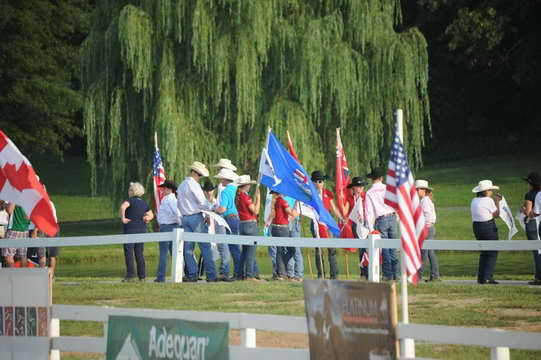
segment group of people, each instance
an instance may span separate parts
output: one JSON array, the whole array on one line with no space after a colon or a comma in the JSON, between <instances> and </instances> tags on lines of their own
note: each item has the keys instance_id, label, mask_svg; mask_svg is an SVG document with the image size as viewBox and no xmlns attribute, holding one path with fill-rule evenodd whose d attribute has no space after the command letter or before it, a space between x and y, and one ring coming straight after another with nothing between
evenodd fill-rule
<instances>
[{"instance_id":1,"label":"group of people","mask_svg":"<svg viewBox=\"0 0 541 360\"><path fill-rule=\"evenodd\" d=\"M250 189L256 182L248 175L237 175L237 168L227 159L221 159L215 166L217 185L208 180L201 180L210 176L209 170L202 162L195 162L190 165L188 176L178 185L167 179L161 186L163 198L157 212L157 222L161 231L169 232L176 228L183 228L185 232L225 234L254 236L259 234L258 220L261 204L259 187L250 197ZM386 188L383 182L386 172L381 168L374 168L366 177L354 177L348 186L349 192L342 212L338 209L333 192L325 187L327 176L320 170L312 171L311 177L325 208L343 224L350 224L354 238L363 237L360 227L372 232L376 231L384 238L399 238L396 212L384 202ZM260 280L255 245L217 244L218 270L215 264L211 243L198 242L207 281ZM270 213L263 221L272 237L300 237L301 203L287 196L271 191ZM154 217L153 212L141 197L145 191L140 183L131 183L128 193L129 197L119 208L125 234L146 232L147 225ZM301 248L290 246L268 247L273 269L273 280L302 281L304 270ZM127 272L124 281L146 280L143 251L144 243L124 244ZM418 180L416 184L429 231L429 238L433 238L435 233L436 213L431 197L432 189L426 180ZM336 257L337 249L327 247L328 275L321 249L316 248L315 261L318 278L336 279L340 273ZM195 242L184 242L184 282L196 282L199 277L199 267L194 254ZM383 275L385 280L396 280L398 276L397 256L394 249L383 249ZM155 282L164 282L168 256L171 252L171 242L163 242L159 244L160 258ZM423 250L423 258L430 261L430 276L426 281L438 281L440 277L436 254L431 250ZM313 237L328 238L332 236L326 225L312 221L310 228ZM227 227L214 220L209 211L222 217ZM363 277L368 277L367 267L361 266L360 272ZM365 250L360 248L359 259L360 264ZM365 192L369 178L373 185ZM233 272L230 271L230 259L233 259ZM134 266L134 258L137 265L137 275Z\"/></svg>"},{"instance_id":2,"label":"group of people","mask_svg":"<svg viewBox=\"0 0 541 360\"><path fill-rule=\"evenodd\" d=\"M10 247L1 249L2 261L2 266L7 267L40 267L44 268L48 265L53 280L59 251L58 247L33 247L29 248L25 247ZM39 230L32 222L21 206L0 200L0 239L5 238L9 239L38 238L46 237L48 236ZM54 205L51 201L52 207L54 211Z\"/></svg>"}]
</instances>

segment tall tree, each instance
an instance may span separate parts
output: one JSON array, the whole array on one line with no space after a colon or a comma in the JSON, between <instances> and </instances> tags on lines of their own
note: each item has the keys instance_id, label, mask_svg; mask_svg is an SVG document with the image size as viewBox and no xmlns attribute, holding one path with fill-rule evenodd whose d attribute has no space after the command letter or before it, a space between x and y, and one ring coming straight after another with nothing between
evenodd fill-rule
<instances>
[{"instance_id":1,"label":"tall tree","mask_svg":"<svg viewBox=\"0 0 541 360\"><path fill-rule=\"evenodd\" d=\"M230 157L245 171L255 170L268 125L281 135L289 128L297 141L301 159L308 169L331 167L334 160L334 136L336 127L342 127L351 164L360 171L382 162L391 142L393 126L392 111L398 107L405 108L407 145L413 164L420 164L425 129L430 123L427 91L428 59L425 38L415 27L397 31L401 21L400 0L274 0L256 1L234 0L198 0L186 1L164 0L103 0L95 13L93 27L84 45L82 74L85 93L84 117L88 155L95 175L104 174L98 178L113 181L113 190L123 190L129 179L148 179L153 133L158 132L163 156L173 177L183 174L185 165L195 160L210 162L220 157Z\"/></svg>"},{"instance_id":2,"label":"tall tree","mask_svg":"<svg viewBox=\"0 0 541 360\"><path fill-rule=\"evenodd\" d=\"M0 127L23 149L47 151L60 155L67 146L69 138L81 134L80 125L76 123L76 113L82 108L82 97L78 91L77 78L79 59L78 48L88 33L88 19L90 8L88 0L67 0L63 1L43 0L5 0L0 3Z\"/></svg>"}]
</instances>

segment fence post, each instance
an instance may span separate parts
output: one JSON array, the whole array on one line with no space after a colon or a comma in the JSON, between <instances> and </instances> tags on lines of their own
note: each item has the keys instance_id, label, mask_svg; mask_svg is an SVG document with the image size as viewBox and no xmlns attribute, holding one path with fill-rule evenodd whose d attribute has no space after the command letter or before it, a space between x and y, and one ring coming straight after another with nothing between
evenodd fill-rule
<instances>
[{"instance_id":1,"label":"fence post","mask_svg":"<svg viewBox=\"0 0 541 360\"><path fill-rule=\"evenodd\" d=\"M183 248L184 242L182 238L183 229L179 228L175 228L171 233L172 238L172 283L180 283L182 282L184 266Z\"/></svg>"},{"instance_id":2,"label":"fence post","mask_svg":"<svg viewBox=\"0 0 541 360\"><path fill-rule=\"evenodd\" d=\"M370 233L368 236L369 244L368 250L369 256L369 270L368 268L369 276L369 282L380 282L380 249L375 247L375 240L380 238L380 234L374 234Z\"/></svg>"},{"instance_id":3,"label":"fence post","mask_svg":"<svg viewBox=\"0 0 541 360\"><path fill-rule=\"evenodd\" d=\"M240 333L241 339L241 345L242 347L251 348L256 348L256 329L254 328L243 328L245 329L241 329Z\"/></svg>"},{"instance_id":4,"label":"fence post","mask_svg":"<svg viewBox=\"0 0 541 360\"><path fill-rule=\"evenodd\" d=\"M60 335L60 320L56 318L52 318L50 322L50 327L49 332L50 338L59 337ZM50 352L50 356L49 359L52 360L60 360L61 356L60 355L60 351L56 349L52 349Z\"/></svg>"},{"instance_id":5,"label":"fence post","mask_svg":"<svg viewBox=\"0 0 541 360\"><path fill-rule=\"evenodd\" d=\"M491 348L491 360L510 360L510 349L506 347L494 347L496 348Z\"/></svg>"}]
</instances>

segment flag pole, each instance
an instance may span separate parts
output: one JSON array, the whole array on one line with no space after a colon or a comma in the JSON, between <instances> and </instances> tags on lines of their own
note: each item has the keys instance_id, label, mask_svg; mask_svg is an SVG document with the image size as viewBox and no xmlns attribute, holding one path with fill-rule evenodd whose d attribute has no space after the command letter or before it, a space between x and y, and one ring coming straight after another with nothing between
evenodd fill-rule
<instances>
[{"instance_id":1,"label":"flag pole","mask_svg":"<svg viewBox=\"0 0 541 360\"><path fill-rule=\"evenodd\" d=\"M409 323L409 312L408 289L408 284L406 264L406 256L404 250L401 245L400 251L401 253L401 295L402 317L402 321L405 325ZM402 340L401 356L408 358L415 358L415 345L413 339L408 339L406 338ZM403 109L396 109L395 115L399 137L402 144L404 145L403 126Z\"/></svg>"},{"instance_id":2,"label":"flag pole","mask_svg":"<svg viewBox=\"0 0 541 360\"><path fill-rule=\"evenodd\" d=\"M158 145L157 132L155 132L154 135L154 139L155 149L158 149Z\"/></svg>"}]
</instances>

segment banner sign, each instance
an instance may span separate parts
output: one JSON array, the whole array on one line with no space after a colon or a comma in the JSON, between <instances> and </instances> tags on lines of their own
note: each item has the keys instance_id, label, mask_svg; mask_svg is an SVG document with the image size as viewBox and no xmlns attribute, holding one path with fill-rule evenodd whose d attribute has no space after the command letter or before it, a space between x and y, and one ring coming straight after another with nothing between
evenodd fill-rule
<instances>
[{"instance_id":1,"label":"banner sign","mask_svg":"<svg viewBox=\"0 0 541 360\"><path fill-rule=\"evenodd\" d=\"M314 360L333 359L348 360L346 359L389 360L397 358L397 344L396 333L397 317L396 292L394 284L385 284L329 280L304 280L305 305L309 335L310 359Z\"/></svg>"},{"instance_id":2,"label":"banner sign","mask_svg":"<svg viewBox=\"0 0 541 360\"><path fill-rule=\"evenodd\" d=\"M126 316L109 316L108 328L106 359L111 360L175 359L190 360L229 360L229 328L228 323L200 322L172 319L161 319Z\"/></svg>"}]
</instances>

